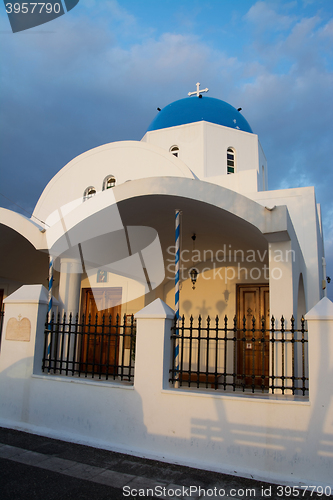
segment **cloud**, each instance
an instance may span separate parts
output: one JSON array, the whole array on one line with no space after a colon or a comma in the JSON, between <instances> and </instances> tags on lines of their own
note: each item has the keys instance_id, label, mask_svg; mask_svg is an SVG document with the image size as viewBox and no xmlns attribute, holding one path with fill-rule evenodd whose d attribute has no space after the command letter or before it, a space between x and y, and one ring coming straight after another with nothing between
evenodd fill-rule
<instances>
[{"instance_id":1,"label":"cloud","mask_svg":"<svg viewBox=\"0 0 333 500\"><path fill-rule=\"evenodd\" d=\"M293 17L289 15L282 15L278 13L270 6L269 2L259 1L253 5L245 15L245 19L254 25L255 28L259 31L263 31L272 30L276 31L285 30L289 29L293 21Z\"/></svg>"},{"instance_id":2,"label":"cloud","mask_svg":"<svg viewBox=\"0 0 333 500\"><path fill-rule=\"evenodd\" d=\"M6 189L9 197L24 207L32 206L51 177L65 164L83 151L107 142L130 139L140 140L159 107L186 96L198 80L211 89L209 95L228 101L236 107L240 106L253 129L259 136L268 160L270 189L315 184L318 199L322 204L327 248L331 249L333 240L331 188L333 176L330 160L333 156L332 135L332 103L331 92L333 81L331 38L333 34L333 22L324 10L319 10L307 16L291 2L256 2L232 24L233 38L239 45L237 53L232 44L226 45L217 37L208 41L202 35L206 28L198 15L187 27L186 34L176 29L176 22L161 33L152 21L143 23L124 7L115 1L86 0L81 9L73 9L74 15L67 15L52 22L53 31L2 35L7 49L0 52L2 116L1 120L2 162L7 168L2 170L0 182ZM0 30L8 31L8 20L0 16ZM225 19L223 30L227 29L228 23Z\"/></svg>"}]
</instances>

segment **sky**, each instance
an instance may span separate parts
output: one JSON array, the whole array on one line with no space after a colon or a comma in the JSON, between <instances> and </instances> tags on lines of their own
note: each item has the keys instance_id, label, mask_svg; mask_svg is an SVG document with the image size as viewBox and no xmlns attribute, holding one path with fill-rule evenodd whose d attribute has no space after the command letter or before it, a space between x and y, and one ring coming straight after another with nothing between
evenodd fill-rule
<instances>
[{"instance_id":1,"label":"sky","mask_svg":"<svg viewBox=\"0 0 333 500\"><path fill-rule=\"evenodd\" d=\"M328 275L333 276L333 98L333 0L327 0L205 0L80 0L77 6L64 15L46 24L17 33L12 34L4 3L0 5L0 205L29 216L46 184L70 160L87 150L109 142L124 140L140 140L160 107L187 96L199 80L202 88L209 88L208 96L223 99L241 111L259 138L268 161L269 190L315 185L317 202L321 204ZM328 287L328 295L333 301L333 281Z\"/></svg>"}]
</instances>

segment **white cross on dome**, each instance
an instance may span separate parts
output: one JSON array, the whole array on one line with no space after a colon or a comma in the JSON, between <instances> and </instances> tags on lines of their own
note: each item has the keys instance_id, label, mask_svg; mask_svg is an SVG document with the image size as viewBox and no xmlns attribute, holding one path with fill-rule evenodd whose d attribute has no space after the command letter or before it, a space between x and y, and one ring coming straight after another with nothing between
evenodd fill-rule
<instances>
[{"instance_id":1,"label":"white cross on dome","mask_svg":"<svg viewBox=\"0 0 333 500\"><path fill-rule=\"evenodd\" d=\"M200 85L199 81L197 84L196 82L196 86L197 90L194 92L189 92L188 95L189 96L195 95L199 97L200 95L200 93L207 92L210 90L208 88L201 90L199 90Z\"/></svg>"}]
</instances>

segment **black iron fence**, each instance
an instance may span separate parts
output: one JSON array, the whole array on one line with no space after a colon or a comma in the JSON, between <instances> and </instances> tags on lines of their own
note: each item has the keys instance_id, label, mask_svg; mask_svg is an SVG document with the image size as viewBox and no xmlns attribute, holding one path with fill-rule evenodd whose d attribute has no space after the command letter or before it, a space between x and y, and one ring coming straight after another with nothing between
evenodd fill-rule
<instances>
[{"instance_id":1,"label":"black iron fence","mask_svg":"<svg viewBox=\"0 0 333 500\"><path fill-rule=\"evenodd\" d=\"M270 324L266 326L264 318L258 324L254 318L249 321L245 317L239 326L236 316L229 328L227 316L221 325L217 316L213 323L208 316L205 325L200 315L195 325L192 315L189 324L185 325L185 317L174 323L171 336L174 355L170 375L170 381L175 387L200 388L208 388L217 390L300 395L304 396L308 395L308 354L307 349L308 343L304 317L300 323L300 329L295 329L295 318L290 318L289 329L283 316L279 323L272 317Z\"/></svg>"},{"instance_id":2,"label":"black iron fence","mask_svg":"<svg viewBox=\"0 0 333 500\"><path fill-rule=\"evenodd\" d=\"M72 314L67 318L64 314L62 321L59 314L56 319L53 315L50 322L45 323L44 353L42 364L42 371L51 374L81 377L104 380L115 380L133 383L134 375L134 365L136 330L136 323L133 315L124 315L123 319L118 316L114 317L97 315L93 318L83 316L80 322L78 315L73 321Z\"/></svg>"}]
</instances>

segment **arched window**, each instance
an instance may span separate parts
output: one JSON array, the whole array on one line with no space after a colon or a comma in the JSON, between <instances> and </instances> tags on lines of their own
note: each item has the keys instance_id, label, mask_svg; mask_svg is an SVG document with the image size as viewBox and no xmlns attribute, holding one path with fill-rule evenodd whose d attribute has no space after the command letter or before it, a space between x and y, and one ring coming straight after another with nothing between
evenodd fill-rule
<instances>
[{"instance_id":1,"label":"arched window","mask_svg":"<svg viewBox=\"0 0 333 500\"><path fill-rule=\"evenodd\" d=\"M85 201L92 197L96 194L96 190L93 186L89 186L89 187L85 189L83 197L83 201Z\"/></svg>"},{"instance_id":2,"label":"arched window","mask_svg":"<svg viewBox=\"0 0 333 500\"><path fill-rule=\"evenodd\" d=\"M233 148L228 148L227 151L227 174L230 174L235 172L235 162L236 164L235 157L235 152Z\"/></svg>"},{"instance_id":3,"label":"arched window","mask_svg":"<svg viewBox=\"0 0 333 500\"><path fill-rule=\"evenodd\" d=\"M179 153L179 147L176 145L175 145L171 147L169 151L175 156L178 157Z\"/></svg>"},{"instance_id":4,"label":"arched window","mask_svg":"<svg viewBox=\"0 0 333 500\"><path fill-rule=\"evenodd\" d=\"M109 189L114 187L116 183L116 180L114 176L113 175L109 175L104 179L103 183L102 190Z\"/></svg>"}]
</instances>

